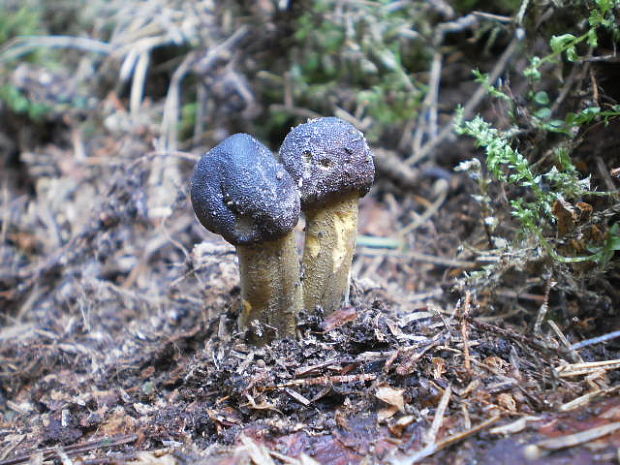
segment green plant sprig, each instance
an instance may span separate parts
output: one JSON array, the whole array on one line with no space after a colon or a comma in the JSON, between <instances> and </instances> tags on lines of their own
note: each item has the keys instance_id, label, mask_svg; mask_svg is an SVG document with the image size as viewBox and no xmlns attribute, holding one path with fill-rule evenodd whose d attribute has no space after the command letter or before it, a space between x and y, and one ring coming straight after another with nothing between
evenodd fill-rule
<instances>
[{"instance_id":1,"label":"green plant sprig","mask_svg":"<svg viewBox=\"0 0 620 465\"><path fill-rule=\"evenodd\" d=\"M536 174L526 157L512 147L510 138L492 126L478 115L473 120L464 121L462 107L456 112L455 129L458 134L474 137L477 146L485 150L485 161L490 174L498 181L518 186L531 193L529 200L524 196L510 200L512 216L519 220L523 231L526 236L534 237L553 260L562 263L574 263L594 261L602 265L609 261L614 251L620 249L620 235L616 229L611 228L606 244L591 250L591 255L570 257L559 254L545 234L545 228L555 222L552 210L554 201L561 197L577 198L583 195L592 195L597 194L589 189L589 178L579 180L578 173L566 153L559 149L556 154L563 171L558 170L555 166L543 174ZM556 192L542 188L543 181L553 183Z\"/></svg>"},{"instance_id":2,"label":"green plant sprig","mask_svg":"<svg viewBox=\"0 0 620 465\"><path fill-rule=\"evenodd\" d=\"M620 6L620 0L594 0L593 5L589 13L588 20L588 28L586 32L580 35L576 35L568 33L552 36L549 41L549 45L551 49L551 53L543 57L535 56L531 57L530 64L524 71L525 76L535 81L539 81L541 78L540 68L545 64L552 63L558 63L564 54L569 62L575 62L581 59L577 51L577 46L585 41L591 49L598 46L598 41L599 29L604 29L610 32L616 41L620 36L620 28L614 14L614 9Z\"/></svg>"}]
</instances>

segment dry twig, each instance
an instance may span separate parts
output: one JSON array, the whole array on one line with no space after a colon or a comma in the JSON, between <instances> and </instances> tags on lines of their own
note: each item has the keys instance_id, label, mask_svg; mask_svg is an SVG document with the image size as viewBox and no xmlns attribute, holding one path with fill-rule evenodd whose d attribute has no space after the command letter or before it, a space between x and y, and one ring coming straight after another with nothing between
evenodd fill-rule
<instances>
[{"instance_id":1,"label":"dry twig","mask_svg":"<svg viewBox=\"0 0 620 465\"><path fill-rule=\"evenodd\" d=\"M609 341L614 339L620 337L620 330L618 330L596 337L584 340L578 343L573 344L569 347L573 350L577 350L592 345Z\"/></svg>"},{"instance_id":2,"label":"dry twig","mask_svg":"<svg viewBox=\"0 0 620 465\"><path fill-rule=\"evenodd\" d=\"M600 371L606 371L618 369L620 368L620 358L615 360L610 360L594 362L572 363L574 364L562 365L555 368L555 369L559 376L563 378L568 377L592 374L592 373Z\"/></svg>"},{"instance_id":3,"label":"dry twig","mask_svg":"<svg viewBox=\"0 0 620 465\"><path fill-rule=\"evenodd\" d=\"M620 422L617 422L597 427L584 431L538 442L538 443L527 446L525 450L526 457L530 459L534 460L552 451L572 447L591 442L620 430Z\"/></svg>"},{"instance_id":4,"label":"dry twig","mask_svg":"<svg viewBox=\"0 0 620 465\"><path fill-rule=\"evenodd\" d=\"M406 161L407 166L412 166L418 163L429 155L433 149L453 135L453 129L454 117L439 133L436 137L431 140L421 147L419 151L413 153ZM524 30L520 28L516 30L514 37L499 59L489 75L490 82L495 82L504 71L525 36ZM481 84L463 108L463 116L465 119L469 118L487 94L486 88Z\"/></svg>"},{"instance_id":5,"label":"dry twig","mask_svg":"<svg viewBox=\"0 0 620 465\"><path fill-rule=\"evenodd\" d=\"M471 308L471 291L466 291L465 299L461 321L461 334L463 339L463 343L464 365L467 372L471 375L471 360L469 348L469 332L467 324Z\"/></svg>"},{"instance_id":6,"label":"dry twig","mask_svg":"<svg viewBox=\"0 0 620 465\"><path fill-rule=\"evenodd\" d=\"M99 449L106 449L116 447L136 441L139 437L135 434L124 435L107 438L98 438L85 443L70 445L61 449L62 453L68 457L72 457ZM44 460L50 460L56 457L63 459L57 447L49 447L25 452L13 457L0 461L0 465L16 465L24 463L29 463L32 457L38 455L42 456Z\"/></svg>"}]
</instances>

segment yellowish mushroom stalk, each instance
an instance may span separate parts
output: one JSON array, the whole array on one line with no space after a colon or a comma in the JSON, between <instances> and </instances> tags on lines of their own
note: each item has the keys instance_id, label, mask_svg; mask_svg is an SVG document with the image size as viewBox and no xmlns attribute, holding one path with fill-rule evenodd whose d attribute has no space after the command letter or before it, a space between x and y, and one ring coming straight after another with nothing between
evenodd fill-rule
<instances>
[{"instance_id":1,"label":"yellowish mushroom stalk","mask_svg":"<svg viewBox=\"0 0 620 465\"><path fill-rule=\"evenodd\" d=\"M254 245L236 245L239 263L242 309L239 321L240 329L253 328L252 333L253 343L258 344L266 343L276 338L295 336L297 314L302 309L302 290L299 278L300 270L294 233L289 231L283 238Z\"/></svg>"},{"instance_id":2,"label":"yellowish mushroom stalk","mask_svg":"<svg viewBox=\"0 0 620 465\"><path fill-rule=\"evenodd\" d=\"M306 232L302 274L302 285L304 289L304 307L310 311L319 306L328 314L339 308L348 294L351 264L357 233L358 202L371 188L375 173L372 153L362 133L349 123L339 118L327 117L314 119L293 128L286 137L279 151L279 160L297 184L299 189L302 209L306 217Z\"/></svg>"},{"instance_id":3,"label":"yellowish mushroom stalk","mask_svg":"<svg viewBox=\"0 0 620 465\"><path fill-rule=\"evenodd\" d=\"M278 337L295 336L296 314L302 307L302 292L299 274L300 269L293 230L298 221L300 212L300 198L295 182L266 146L247 134L235 134L227 138L201 157L194 170L191 183L191 202L197 217L205 228L220 235L236 247L239 261L241 294L243 303L239 324L241 330L246 330L251 341L256 344L264 344Z\"/></svg>"},{"instance_id":4,"label":"yellowish mushroom stalk","mask_svg":"<svg viewBox=\"0 0 620 465\"><path fill-rule=\"evenodd\" d=\"M321 207L307 209L305 213L306 217L305 245L302 266L302 279L304 308L312 309L319 305L327 314L339 309L348 293L350 282L350 269L356 241L357 232L359 193L352 193Z\"/></svg>"}]
</instances>

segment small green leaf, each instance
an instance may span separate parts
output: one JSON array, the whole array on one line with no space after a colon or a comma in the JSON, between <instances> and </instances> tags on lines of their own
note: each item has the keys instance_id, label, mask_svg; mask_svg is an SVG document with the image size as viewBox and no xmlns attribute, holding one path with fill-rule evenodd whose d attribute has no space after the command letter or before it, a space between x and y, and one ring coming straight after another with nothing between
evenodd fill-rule
<instances>
[{"instance_id":1,"label":"small green leaf","mask_svg":"<svg viewBox=\"0 0 620 465\"><path fill-rule=\"evenodd\" d=\"M551 109L547 107L543 107L538 110L534 113L534 116L540 119L545 120L549 119L551 115Z\"/></svg>"},{"instance_id":2,"label":"small green leaf","mask_svg":"<svg viewBox=\"0 0 620 465\"><path fill-rule=\"evenodd\" d=\"M576 41L576 37L572 34L566 34L556 36L552 36L550 42L550 46L553 52L557 54L561 54L563 52L569 47Z\"/></svg>"},{"instance_id":3,"label":"small green leaf","mask_svg":"<svg viewBox=\"0 0 620 465\"><path fill-rule=\"evenodd\" d=\"M524 70L524 75L528 78L534 81L539 81L542 77L539 69L542 63L542 59L537 56L533 56L530 61L530 65Z\"/></svg>"},{"instance_id":4,"label":"small green leaf","mask_svg":"<svg viewBox=\"0 0 620 465\"><path fill-rule=\"evenodd\" d=\"M550 102L548 94L544 91L538 91L534 96L534 100L537 104L542 105L546 105Z\"/></svg>"},{"instance_id":5,"label":"small green leaf","mask_svg":"<svg viewBox=\"0 0 620 465\"><path fill-rule=\"evenodd\" d=\"M548 123L547 124L550 129L558 130L559 129L563 129L564 127L564 121L562 120L556 119L554 120L548 121Z\"/></svg>"},{"instance_id":6,"label":"small green leaf","mask_svg":"<svg viewBox=\"0 0 620 465\"><path fill-rule=\"evenodd\" d=\"M566 53L567 59L571 62L575 62L578 60L578 56L576 50L577 49L573 46L571 46L567 48Z\"/></svg>"},{"instance_id":7,"label":"small green leaf","mask_svg":"<svg viewBox=\"0 0 620 465\"><path fill-rule=\"evenodd\" d=\"M595 27L593 28L588 31L588 35L587 42L588 46L595 48L598 46L598 38Z\"/></svg>"}]
</instances>

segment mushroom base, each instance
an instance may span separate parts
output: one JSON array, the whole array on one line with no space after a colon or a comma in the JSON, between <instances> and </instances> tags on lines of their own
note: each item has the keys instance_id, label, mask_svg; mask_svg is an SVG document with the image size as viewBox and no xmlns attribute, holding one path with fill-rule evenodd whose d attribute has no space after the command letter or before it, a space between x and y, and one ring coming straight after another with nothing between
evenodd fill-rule
<instances>
[{"instance_id":1,"label":"mushroom base","mask_svg":"<svg viewBox=\"0 0 620 465\"><path fill-rule=\"evenodd\" d=\"M291 232L278 240L265 242L251 246L236 246L239 261L242 308L239 322L240 330L251 328L251 341L258 344L266 343L277 337L295 336L296 318L302 306L302 292L299 276L299 264L294 233Z\"/></svg>"},{"instance_id":2,"label":"mushroom base","mask_svg":"<svg viewBox=\"0 0 620 465\"><path fill-rule=\"evenodd\" d=\"M319 208L306 210L306 221L305 244L302 266L303 270L302 282L304 298L304 307L309 310L319 306L327 313L331 313L339 308L348 292L350 280L350 269L357 236L358 208L359 194L351 194L327 205L323 205Z\"/></svg>"}]
</instances>

